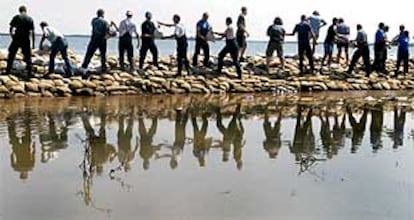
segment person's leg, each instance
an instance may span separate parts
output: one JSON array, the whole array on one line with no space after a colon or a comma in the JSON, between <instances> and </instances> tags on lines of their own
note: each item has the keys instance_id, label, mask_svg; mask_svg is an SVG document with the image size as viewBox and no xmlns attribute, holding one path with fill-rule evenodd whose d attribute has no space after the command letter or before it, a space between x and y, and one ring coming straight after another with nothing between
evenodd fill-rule
<instances>
[{"instance_id":1,"label":"person's leg","mask_svg":"<svg viewBox=\"0 0 414 220\"><path fill-rule=\"evenodd\" d=\"M19 47L18 44L19 43L15 40L12 40L12 41L9 47L8 52L7 66L6 70L6 74L10 74L12 69L14 60Z\"/></svg>"},{"instance_id":2,"label":"person's leg","mask_svg":"<svg viewBox=\"0 0 414 220\"><path fill-rule=\"evenodd\" d=\"M68 57L68 55L67 51L68 47L67 43L62 40L60 45L59 50L65 63L66 69L66 73L68 76L72 76L73 74L73 70L72 65Z\"/></svg>"},{"instance_id":3,"label":"person's leg","mask_svg":"<svg viewBox=\"0 0 414 220\"><path fill-rule=\"evenodd\" d=\"M183 61L185 57L184 56L184 49L181 45L177 45L177 63L178 67L177 65L178 70L177 75L182 76L182 71Z\"/></svg>"},{"instance_id":4,"label":"person's leg","mask_svg":"<svg viewBox=\"0 0 414 220\"><path fill-rule=\"evenodd\" d=\"M204 41L202 45L203 49L204 57L204 61L203 63L205 67L208 67L209 66L210 56L210 50L209 45L207 41L205 41L205 43Z\"/></svg>"},{"instance_id":5,"label":"person's leg","mask_svg":"<svg viewBox=\"0 0 414 220\"><path fill-rule=\"evenodd\" d=\"M365 69L366 73L368 76L371 72L371 66L370 61L369 48L367 45L365 48L364 46L363 55L362 53Z\"/></svg>"},{"instance_id":6,"label":"person's leg","mask_svg":"<svg viewBox=\"0 0 414 220\"><path fill-rule=\"evenodd\" d=\"M375 71L379 71L380 70L379 65L380 50L380 46L377 44L375 44L374 47L374 59L373 68Z\"/></svg>"},{"instance_id":7,"label":"person's leg","mask_svg":"<svg viewBox=\"0 0 414 220\"><path fill-rule=\"evenodd\" d=\"M125 50L124 41L123 37L120 37L119 40L118 44L119 58L119 63L121 70L124 70L125 66L124 60Z\"/></svg>"},{"instance_id":8,"label":"person's leg","mask_svg":"<svg viewBox=\"0 0 414 220\"><path fill-rule=\"evenodd\" d=\"M283 43L278 43L276 48L277 50L277 55L280 60L282 70L284 70L285 65L284 52L283 47Z\"/></svg>"},{"instance_id":9,"label":"person's leg","mask_svg":"<svg viewBox=\"0 0 414 220\"><path fill-rule=\"evenodd\" d=\"M337 57L337 63L340 63L340 61L342 50L342 45L338 43L337 46L338 50Z\"/></svg>"},{"instance_id":10,"label":"person's leg","mask_svg":"<svg viewBox=\"0 0 414 220\"><path fill-rule=\"evenodd\" d=\"M55 58L57 54L60 45L59 44L59 39L58 39L53 43L52 44L50 50L50 57L48 70L48 74L54 73L55 71Z\"/></svg>"},{"instance_id":11,"label":"person's leg","mask_svg":"<svg viewBox=\"0 0 414 220\"><path fill-rule=\"evenodd\" d=\"M130 66L130 70L133 71L135 67L134 56L134 50L132 40L132 38L130 38L127 43L126 50L127 48L127 52L128 60Z\"/></svg>"},{"instance_id":12,"label":"person's leg","mask_svg":"<svg viewBox=\"0 0 414 220\"><path fill-rule=\"evenodd\" d=\"M102 39L99 45L99 49L101 57L101 60L102 72L106 72L107 70L106 57L107 47L107 43L106 39Z\"/></svg>"},{"instance_id":13,"label":"person's leg","mask_svg":"<svg viewBox=\"0 0 414 220\"><path fill-rule=\"evenodd\" d=\"M198 62L198 56L200 53L201 48L200 41L199 39L196 39L195 48L195 52L193 56L193 66L197 66Z\"/></svg>"},{"instance_id":14,"label":"person's leg","mask_svg":"<svg viewBox=\"0 0 414 220\"><path fill-rule=\"evenodd\" d=\"M312 49L311 47L312 51L311 49L312 56L314 54L316 49L317 41L319 37L319 36L320 35L316 34L315 38L312 42Z\"/></svg>"},{"instance_id":15,"label":"person's leg","mask_svg":"<svg viewBox=\"0 0 414 220\"><path fill-rule=\"evenodd\" d=\"M346 45L344 47L346 58L346 64L349 64L349 43L346 43Z\"/></svg>"},{"instance_id":16,"label":"person's leg","mask_svg":"<svg viewBox=\"0 0 414 220\"><path fill-rule=\"evenodd\" d=\"M241 68L238 57L239 58L238 54L239 52L239 48L236 43L235 41L233 46L232 44L230 50L230 51L234 66L236 67L237 75L238 73L238 78L241 79L242 77L242 73Z\"/></svg>"},{"instance_id":17,"label":"person's leg","mask_svg":"<svg viewBox=\"0 0 414 220\"><path fill-rule=\"evenodd\" d=\"M150 49L149 47L151 54L152 52L153 61L153 65L157 67L159 67L158 62L158 50L156 46L154 41L152 41L150 45Z\"/></svg>"},{"instance_id":18,"label":"person's leg","mask_svg":"<svg viewBox=\"0 0 414 220\"><path fill-rule=\"evenodd\" d=\"M149 48L148 41L147 43L144 39L142 42L141 50L140 48L139 66L140 69L143 69L144 63L147 53L147 52Z\"/></svg>"},{"instance_id":19,"label":"person's leg","mask_svg":"<svg viewBox=\"0 0 414 220\"><path fill-rule=\"evenodd\" d=\"M401 52L399 48L397 54L396 69L395 71L396 77L399 73L399 71L402 60L403 62L403 58L402 55L403 57L402 50Z\"/></svg>"},{"instance_id":20,"label":"person's leg","mask_svg":"<svg viewBox=\"0 0 414 220\"><path fill-rule=\"evenodd\" d=\"M408 51L404 51L403 57L404 67L404 74L407 74L409 70L409 53Z\"/></svg>"},{"instance_id":21,"label":"person's leg","mask_svg":"<svg viewBox=\"0 0 414 220\"><path fill-rule=\"evenodd\" d=\"M228 46L226 45L220 52L218 56L218 72L221 73L223 67L224 59L226 55L228 52Z\"/></svg>"},{"instance_id":22,"label":"person's leg","mask_svg":"<svg viewBox=\"0 0 414 220\"><path fill-rule=\"evenodd\" d=\"M30 78L32 73L32 68L31 47L30 40L24 41L21 47L23 55L24 60L26 64L26 68L29 76Z\"/></svg>"},{"instance_id":23,"label":"person's leg","mask_svg":"<svg viewBox=\"0 0 414 220\"><path fill-rule=\"evenodd\" d=\"M328 68L330 69L332 61L333 51L334 44L333 46L333 44L329 44L328 46L327 59Z\"/></svg>"},{"instance_id":24,"label":"person's leg","mask_svg":"<svg viewBox=\"0 0 414 220\"><path fill-rule=\"evenodd\" d=\"M98 44L95 39L91 39L91 40L88 45L87 51L83 62L82 64L82 68L86 69L88 66L92 58L98 47Z\"/></svg>"},{"instance_id":25,"label":"person's leg","mask_svg":"<svg viewBox=\"0 0 414 220\"><path fill-rule=\"evenodd\" d=\"M314 64L312 50L310 45L307 45L306 48L306 54L310 67L312 73L313 73L315 68L314 69Z\"/></svg>"},{"instance_id":26,"label":"person's leg","mask_svg":"<svg viewBox=\"0 0 414 220\"><path fill-rule=\"evenodd\" d=\"M324 66L325 62L328 57L328 44L326 43L324 43L324 55L321 62L321 70L323 66Z\"/></svg>"},{"instance_id":27,"label":"person's leg","mask_svg":"<svg viewBox=\"0 0 414 220\"><path fill-rule=\"evenodd\" d=\"M266 50L266 67L268 74L270 71L270 64L272 60L272 58L274 51L272 42L269 42Z\"/></svg>"},{"instance_id":28,"label":"person's leg","mask_svg":"<svg viewBox=\"0 0 414 220\"><path fill-rule=\"evenodd\" d=\"M303 64L304 58L305 48L304 46L299 44L299 50L298 48L299 56L299 66L300 74L304 74L304 68Z\"/></svg>"},{"instance_id":29,"label":"person's leg","mask_svg":"<svg viewBox=\"0 0 414 220\"><path fill-rule=\"evenodd\" d=\"M351 64L350 62L349 68L347 72L350 74L353 72L355 66L359 59L361 55L361 50L359 47L354 53L352 57Z\"/></svg>"}]
</instances>

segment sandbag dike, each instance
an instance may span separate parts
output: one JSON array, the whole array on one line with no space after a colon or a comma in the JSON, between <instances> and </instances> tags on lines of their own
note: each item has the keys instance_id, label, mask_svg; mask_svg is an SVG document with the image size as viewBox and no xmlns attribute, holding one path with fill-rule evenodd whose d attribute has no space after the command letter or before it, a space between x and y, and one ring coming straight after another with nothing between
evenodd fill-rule
<instances>
[{"instance_id":1,"label":"sandbag dike","mask_svg":"<svg viewBox=\"0 0 414 220\"><path fill-rule=\"evenodd\" d=\"M235 69L231 66L231 62L227 62L222 74L218 75L213 68L194 68L191 76L175 77L177 70L176 61L173 56L160 58L160 70L148 65L142 74L132 74L121 71L117 68L117 58L113 56L108 56L108 65L112 71L105 74L99 74L99 57L95 56L90 66L91 76L86 81L79 76L68 78L62 78L63 68L63 61L58 57L55 74L50 75L49 80L42 77L47 73L48 55L35 50L33 57L33 71L36 77L26 82L13 75L6 75L0 76L0 98L27 97L55 97L88 96L134 95L143 94L183 94L190 93L198 94L227 93L260 93L264 92L283 93L294 93L304 91L343 91L366 90L405 90L414 89L414 64L410 61L410 73L405 76L394 77L395 61L389 60L386 65L390 75L380 75L374 72L367 78L362 70L361 66L357 66L355 74L351 77L344 73L347 67L341 60L341 64L333 64L331 70L323 68L322 72L314 75L299 76L298 60L294 57L287 57L286 62L286 68L283 72L278 69L279 64L277 60L272 63L272 73L268 75L264 69L266 58L259 56L251 56L247 58L247 62L243 63L243 79L237 79ZM18 54L15 63L14 75L21 75L24 71L24 65L21 54ZM79 67L82 57L70 51L70 59L75 66ZM4 72L8 55L1 51L0 56L0 71ZM320 67L320 59L316 59L315 66ZM216 64L217 58L213 57L211 61Z\"/></svg>"}]
</instances>

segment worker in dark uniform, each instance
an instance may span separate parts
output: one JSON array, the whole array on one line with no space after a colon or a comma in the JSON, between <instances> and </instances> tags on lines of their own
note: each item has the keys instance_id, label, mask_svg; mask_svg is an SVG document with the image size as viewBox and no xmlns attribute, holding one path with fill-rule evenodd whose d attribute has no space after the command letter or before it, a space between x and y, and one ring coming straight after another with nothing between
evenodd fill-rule
<instances>
[{"instance_id":1,"label":"worker in dark uniform","mask_svg":"<svg viewBox=\"0 0 414 220\"><path fill-rule=\"evenodd\" d=\"M242 72L240 64L238 60L238 56L239 48L237 43L235 34L234 30L232 26L232 19L228 17L226 20L226 23L227 27L224 33L218 33L216 32L214 33L226 39L226 44L224 48L220 51L218 59L218 71L220 74L223 66L225 56L229 53L231 55L232 59L237 71L238 77L240 79L242 79Z\"/></svg>"},{"instance_id":2,"label":"worker in dark uniform","mask_svg":"<svg viewBox=\"0 0 414 220\"><path fill-rule=\"evenodd\" d=\"M150 12L146 12L145 17L146 17L146 21L142 24L141 29L142 27L142 45L140 50L139 67L141 69L143 69L144 62L148 51L149 49L152 54L153 60L153 65L157 67L158 67L158 50L156 46L154 38L155 38L155 34L156 30L155 24L151 21L152 17L152 15Z\"/></svg>"},{"instance_id":3,"label":"worker in dark uniform","mask_svg":"<svg viewBox=\"0 0 414 220\"><path fill-rule=\"evenodd\" d=\"M202 48L204 54L204 58L203 65L208 68L209 64L210 54L210 50L207 37L208 33L212 30L208 22L209 17L208 13L204 13L201 20L199 21L198 22L196 26L197 30L196 35L195 52L193 58L193 66L196 67L198 63L198 56L200 53Z\"/></svg>"},{"instance_id":4,"label":"worker in dark uniform","mask_svg":"<svg viewBox=\"0 0 414 220\"><path fill-rule=\"evenodd\" d=\"M236 32L237 37L237 41L239 48L239 60L240 62L244 62L244 55L247 48L247 38L249 35L246 28L246 23L245 18L247 15L247 9L246 7L242 7L241 9L241 13L238 18L237 23L237 34Z\"/></svg>"},{"instance_id":5,"label":"worker in dark uniform","mask_svg":"<svg viewBox=\"0 0 414 220\"><path fill-rule=\"evenodd\" d=\"M92 20L92 34L87 50L82 66L83 69L87 69L88 66L93 56L97 49L99 49L101 58L102 72L107 72L106 59L107 43L107 39L110 34L110 26L108 22L104 19L104 10L100 9L97 12L97 17Z\"/></svg>"},{"instance_id":6,"label":"worker in dark uniform","mask_svg":"<svg viewBox=\"0 0 414 220\"><path fill-rule=\"evenodd\" d=\"M168 24L160 22L158 22L159 24L160 25L168 27L175 27L174 34L170 36L163 37L162 39L170 39L175 38L177 42L177 52L178 76L182 76L182 69L183 65L184 65L189 75L190 73L190 65L188 60L187 58L188 40L187 42L186 32L185 28L180 22L181 19L179 15L175 15L174 14L173 19L174 24Z\"/></svg>"},{"instance_id":7,"label":"worker in dark uniform","mask_svg":"<svg viewBox=\"0 0 414 220\"><path fill-rule=\"evenodd\" d=\"M26 68L28 72L28 78L32 78L32 74L31 70L32 68L31 55L31 47L30 34L32 38L32 46L34 50L35 36L33 19L27 15L27 9L24 5L19 8L19 15L14 16L10 24L10 34L12 38L12 41L9 47L9 52L8 56L6 73L10 74L12 69L14 60L16 56L18 49L21 49L24 57L24 60L26 64Z\"/></svg>"}]
</instances>

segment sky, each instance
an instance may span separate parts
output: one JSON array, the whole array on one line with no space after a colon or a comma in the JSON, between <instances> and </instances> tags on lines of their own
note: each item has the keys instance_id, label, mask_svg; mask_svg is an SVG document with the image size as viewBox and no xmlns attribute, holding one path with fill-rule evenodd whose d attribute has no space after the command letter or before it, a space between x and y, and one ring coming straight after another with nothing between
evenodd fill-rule
<instances>
[{"instance_id":1,"label":"sky","mask_svg":"<svg viewBox=\"0 0 414 220\"><path fill-rule=\"evenodd\" d=\"M399 24L405 24L408 30L414 30L414 20L409 16L413 10L408 0L395 0L391 2L355 0L338 1L326 0L288 0L284 1L276 0L0 0L2 11L0 15L0 33L8 32L10 20L17 12L19 6L23 4L28 6L30 15L34 18L37 30L39 32L38 24L43 20L47 21L52 26L67 34L89 34L91 30L90 21L95 16L97 8L103 8L106 12L105 18L110 21L112 20L117 23L124 18L126 10L132 10L134 14L134 20L139 26L144 19L144 14L147 10L152 12L154 21L170 22L173 14L181 14L182 22L186 27L189 36L194 35L196 21L200 19L203 12L210 12L210 23L216 31L224 30L225 26L224 22L226 17L230 16L236 19L242 6L246 6L249 10L246 19L248 30L251 36L249 40L266 40L266 30L276 16L280 16L283 20L286 31L290 33L302 14L310 15L314 10L318 10L323 18L330 23L333 17L343 17L346 23L351 26L352 36L356 35L355 25L361 23L368 34L369 41L373 40L377 24L382 21L390 26L390 35L397 35ZM161 29L164 33L169 34L172 29ZM321 33L323 39L327 28L324 28ZM296 40L290 37L286 40Z\"/></svg>"}]
</instances>

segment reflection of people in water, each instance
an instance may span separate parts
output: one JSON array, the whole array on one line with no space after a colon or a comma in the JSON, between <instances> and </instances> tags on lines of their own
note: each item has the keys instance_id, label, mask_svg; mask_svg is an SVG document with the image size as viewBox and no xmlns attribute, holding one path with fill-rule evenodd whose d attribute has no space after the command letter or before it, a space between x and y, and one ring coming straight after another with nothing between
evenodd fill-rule
<instances>
[{"instance_id":1,"label":"reflection of people in water","mask_svg":"<svg viewBox=\"0 0 414 220\"><path fill-rule=\"evenodd\" d=\"M188 120L188 110L182 111L184 110L177 110L176 112L175 127L175 138L174 143L172 149L171 148L172 152L170 163L170 167L173 169L177 168L178 164L178 159L179 155L183 152L185 144L186 136L186 127Z\"/></svg>"},{"instance_id":2,"label":"reflection of people in water","mask_svg":"<svg viewBox=\"0 0 414 220\"><path fill-rule=\"evenodd\" d=\"M91 164L92 170L96 169L97 175L101 175L103 171L103 166L107 163L112 161L116 156L115 148L111 144L107 144L106 133L106 117L105 110L101 110L100 115L100 126L98 134L96 134L94 129L90 123L88 116L84 113L81 117L83 125L87 135L88 139L87 139L89 144L91 156Z\"/></svg>"},{"instance_id":3,"label":"reflection of people in water","mask_svg":"<svg viewBox=\"0 0 414 220\"><path fill-rule=\"evenodd\" d=\"M324 119L322 115L319 116L321 123L320 136L322 143L323 148L326 154L328 159L332 159L334 155L337 155L337 151L336 147L334 143L333 135L333 131L331 130L330 125L329 117L326 115Z\"/></svg>"},{"instance_id":4,"label":"reflection of people in water","mask_svg":"<svg viewBox=\"0 0 414 220\"><path fill-rule=\"evenodd\" d=\"M368 112L368 108L365 106L363 110L363 113L358 123L353 115L351 108L347 105L347 112L349 119L350 124L352 128L352 140L351 153L356 153L356 152L361 144L362 140L363 139L366 127Z\"/></svg>"},{"instance_id":5,"label":"reflection of people in water","mask_svg":"<svg viewBox=\"0 0 414 220\"><path fill-rule=\"evenodd\" d=\"M241 169L243 165L242 158L242 149L245 144L243 140L244 132L244 128L241 121L241 106L242 105L238 104L235 111L232 116L231 120L228 125L227 128L223 125L221 112L219 108L216 110L217 118L217 126L219 130L223 135L223 139L221 145L223 152L223 160L224 162L228 161L231 148L231 144L233 144L233 154L236 165L238 169Z\"/></svg>"},{"instance_id":6,"label":"reflection of people in water","mask_svg":"<svg viewBox=\"0 0 414 220\"><path fill-rule=\"evenodd\" d=\"M346 120L346 114L343 115L342 118L341 122L339 122L338 114L336 113L335 112L333 131L333 135L334 143L336 151L344 147L345 146L346 128L346 124L345 126Z\"/></svg>"},{"instance_id":7,"label":"reflection of people in water","mask_svg":"<svg viewBox=\"0 0 414 220\"><path fill-rule=\"evenodd\" d=\"M269 158L274 159L276 159L279 151L282 145L281 136L281 129L282 113L279 109L277 120L275 121L273 126L269 119L268 108L266 107L265 111L265 115L263 125L265 135L265 139L263 142L263 147L269 155Z\"/></svg>"},{"instance_id":8,"label":"reflection of people in water","mask_svg":"<svg viewBox=\"0 0 414 220\"><path fill-rule=\"evenodd\" d=\"M381 104L376 104L371 110L371 117L372 115L370 130L370 138L373 150L375 152L382 148L382 137L381 137L383 129L383 124L384 114L383 105Z\"/></svg>"},{"instance_id":9,"label":"reflection of people in water","mask_svg":"<svg viewBox=\"0 0 414 220\"><path fill-rule=\"evenodd\" d=\"M71 121L71 113L64 113L64 125L60 128L60 132L58 132L54 116L50 113L47 114L48 120L48 129L42 132L39 136L42 151L41 156L41 162L46 164L49 160L53 159L54 153L67 148L68 144L68 128L71 124L70 119Z\"/></svg>"},{"instance_id":10,"label":"reflection of people in water","mask_svg":"<svg viewBox=\"0 0 414 220\"><path fill-rule=\"evenodd\" d=\"M11 166L15 171L20 173L20 179L25 180L29 178L29 172L33 170L35 165L35 146L32 142L31 135L32 135L31 131L29 115L25 113L23 122L24 130L21 138L17 137L16 124L16 117L9 118L7 121L8 127L9 142L12 148L12 152L10 156Z\"/></svg>"},{"instance_id":11,"label":"reflection of people in water","mask_svg":"<svg viewBox=\"0 0 414 220\"><path fill-rule=\"evenodd\" d=\"M301 161L305 156L305 158L310 156L314 153L315 149L315 139L314 134L312 128L312 110L310 107L304 122L303 119L303 115L302 115L304 110L302 105L298 105L297 110L297 118L294 137L293 144L290 149L291 153L295 154L295 161Z\"/></svg>"},{"instance_id":12,"label":"reflection of people in water","mask_svg":"<svg viewBox=\"0 0 414 220\"><path fill-rule=\"evenodd\" d=\"M207 153L209 150L209 142L206 136L207 136L208 124L208 117L206 112L202 114L201 119L202 117L202 125L200 129L197 120L196 114L194 111L191 116L191 120L193 128L193 133L194 137L193 144L193 152L194 156L198 159L200 167L204 167L205 165L205 157Z\"/></svg>"},{"instance_id":13,"label":"reflection of people in water","mask_svg":"<svg viewBox=\"0 0 414 220\"><path fill-rule=\"evenodd\" d=\"M119 116L118 123L119 126L117 135L118 137L118 159L121 165L125 172L128 172L131 168L130 163L134 160L136 152L138 147L138 142L136 145L134 149L132 149L131 145L131 141L133 134L133 124L134 120L132 114L130 114L127 119L126 119L125 115L123 115ZM125 118L127 122L126 129L125 127Z\"/></svg>"},{"instance_id":14,"label":"reflection of people in water","mask_svg":"<svg viewBox=\"0 0 414 220\"><path fill-rule=\"evenodd\" d=\"M142 113L139 117L138 122L139 122L138 129L140 137L140 148L139 153L141 157L143 160L143 169L148 170L150 166L150 159L154 156L155 152L159 150L161 146L157 146L153 145L153 139L155 134L156 134L158 122L158 117L153 117L152 120L151 126L147 131Z\"/></svg>"},{"instance_id":15,"label":"reflection of people in water","mask_svg":"<svg viewBox=\"0 0 414 220\"><path fill-rule=\"evenodd\" d=\"M394 129L392 133L390 135L393 141L393 148L396 149L401 146L403 146L404 133L404 129L406 117L406 111L405 107L402 107L400 111L401 112L398 112L399 110L397 106L395 106L394 109Z\"/></svg>"}]
</instances>

